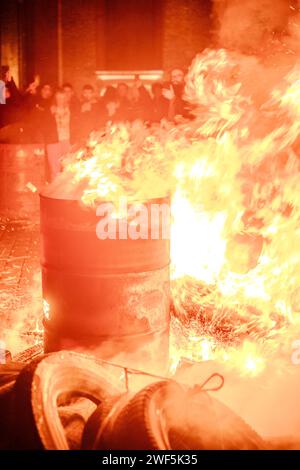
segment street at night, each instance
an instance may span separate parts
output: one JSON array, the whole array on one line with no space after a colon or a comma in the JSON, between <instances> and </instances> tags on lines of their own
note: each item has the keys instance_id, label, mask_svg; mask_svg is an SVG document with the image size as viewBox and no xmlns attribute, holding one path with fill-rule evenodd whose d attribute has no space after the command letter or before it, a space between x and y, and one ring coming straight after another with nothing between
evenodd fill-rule
<instances>
[{"instance_id":1,"label":"street at night","mask_svg":"<svg viewBox=\"0 0 300 470\"><path fill-rule=\"evenodd\" d=\"M272 459L273 453L256 451L300 450L300 196L300 2L296 0L103 0L10 0L0 12L0 450L0 462L37 458L44 462L62 458L71 463L85 454L91 464L136 466L147 464L194 465L220 458L218 451L237 451L221 454L232 462L247 457ZM69 450L65 453L48 453L44 450Z\"/></svg>"}]
</instances>

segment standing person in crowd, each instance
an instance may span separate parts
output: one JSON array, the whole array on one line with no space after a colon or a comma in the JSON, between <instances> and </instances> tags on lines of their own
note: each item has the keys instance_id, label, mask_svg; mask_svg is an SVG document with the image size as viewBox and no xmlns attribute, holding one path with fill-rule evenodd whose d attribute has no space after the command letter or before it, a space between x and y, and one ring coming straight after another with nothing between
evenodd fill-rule
<instances>
[{"instance_id":1,"label":"standing person in crowd","mask_svg":"<svg viewBox=\"0 0 300 470\"><path fill-rule=\"evenodd\" d=\"M49 110L52 104L53 100L53 90L52 86L48 83L44 83L38 91L37 95L35 98L35 105L30 109L28 109L26 118L27 126L27 132L31 143L43 143L44 139L43 137L45 116Z\"/></svg>"},{"instance_id":2,"label":"standing person in crowd","mask_svg":"<svg viewBox=\"0 0 300 470\"><path fill-rule=\"evenodd\" d=\"M42 143L40 130L39 128L40 122L36 117L38 102L40 97L39 94L40 79L39 75L36 75L31 83L30 83L22 97L22 126L24 133L24 140L29 143Z\"/></svg>"},{"instance_id":3,"label":"standing person in crowd","mask_svg":"<svg viewBox=\"0 0 300 470\"><path fill-rule=\"evenodd\" d=\"M99 125L100 128L108 124L123 122L128 121L130 114L130 103L128 97L128 88L126 84L120 84L125 86L120 86L120 92L119 94L116 87L109 85L106 89L101 102Z\"/></svg>"},{"instance_id":4,"label":"standing person in crowd","mask_svg":"<svg viewBox=\"0 0 300 470\"><path fill-rule=\"evenodd\" d=\"M1 127L3 127L17 123L21 120L22 116L22 96L12 76L8 66L1 66L1 78L5 85L5 107L1 107L1 117L0 115Z\"/></svg>"},{"instance_id":5,"label":"standing person in crowd","mask_svg":"<svg viewBox=\"0 0 300 470\"><path fill-rule=\"evenodd\" d=\"M156 123L161 121L163 119L168 119L169 113L169 100L163 96L163 84L159 82L153 83L151 88L153 97L151 104L151 121Z\"/></svg>"},{"instance_id":6,"label":"standing person in crowd","mask_svg":"<svg viewBox=\"0 0 300 470\"><path fill-rule=\"evenodd\" d=\"M117 91L115 87L109 84L106 88L100 103L100 111L98 123L99 124L99 128L104 127L108 123L118 122L119 118L118 117L118 108L119 104L117 98Z\"/></svg>"},{"instance_id":7,"label":"standing person in crowd","mask_svg":"<svg viewBox=\"0 0 300 470\"><path fill-rule=\"evenodd\" d=\"M164 97L169 100L169 119L173 120L177 116L181 116L185 118L190 118L190 115L187 102L183 99L185 82L184 79L184 72L181 68L176 68L171 71L171 80L163 90L162 92Z\"/></svg>"},{"instance_id":8,"label":"standing person in crowd","mask_svg":"<svg viewBox=\"0 0 300 470\"><path fill-rule=\"evenodd\" d=\"M0 104L5 104L5 83L1 78L0 76Z\"/></svg>"},{"instance_id":9,"label":"standing person in crowd","mask_svg":"<svg viewBox=\"0 0 300 470\"><path fill-rule=\"evenodd\" d=\"M62 87L65 93L71 115L70 122L71 144L78 143L73 139L77 138L78 128L81 123L79 122L80 106L80 102L75 92L73 85L69 82L65 82ZM80 140L80 135L79 138Z\"/></svg>"},{"instance_id":10,"label":"standing person in crowd","mask_svg":"<svg viewBox=\"0 0 300 470\"><path fill-rule=\"evenodd\" d=\"M128 91L129 105L129 120L132 121L136 120L136 119L144 121L149 121L151 117L151 98L148 92L137 75L134 82L132 86Z\"/></svg>"},{"instance_id":11,"label":"standing person in crowd","mask_svg":"<svg viewBox=\"0 0 300 470\"><path fill-rule=\"evenodd\" d=\"M90 133L95 130L99 128L98 120L100 112L99 105L96 95L94 87L90 85L85 85L82 90L82 94L79 109L76 115L76 121L74 124L74 130L76 138L76 142L80 143L84 143L88 138Z\"/></svg>"},{"instance_id":12,"label":"standing person in crowd","mask_svg":"<svg viewBox=\"0 0 300 470\"><path fill-rule=\"evenodd\" d=\"M66 95L62 88L58 88L55 93L52 106L45 110L43 127L44 129L44 139L46 146L48 164L50 172L50 180L52 181L61 170L61 158L70 151L70 126L71 114L70 109Z\"/></svg>"},{"instance_id":13,"label":"standing person in crowd","mask_svg":"<svg viewBox=\"0 0 300 470\"><path fill-rule=\"evenodd\" d=\"M111 101L117 101L117 92L116 88L112 85L108 85L106 88L102 98L104 105Z\"/></svg>"},{"instance_id":14,"label":"standing person in crowd","mask_svg":"<svg viewBox=\"0 0 300 470\"><path fill-rule=\"evenodd\" d=\"M129 101L128 86L127 84L122 82L117 85L117 96L118 110L117 108L118 116L118 120L126 122L129 118L129 111L130 103Z\"/></svg>"},{"instance_id":15,"label":"standing person in crowd","mask_svg":"<svg viewBox=\"0 0 300 470\"><path fill-rule=\"evenodd\" d=\"M5 83L6 88L7 92L7 100L8 98L12 104L12 102L15 104L19 104L21 99L21 94L11 74L10 70L8 66L2 66L1 69L1 73L2 79Z\"/></svg>"},{"instance_id":16,"label":"standing person in crowd","mask_svg":"<svg viewBox=\"0 0 300 470\"><path fill-rule=\"evenodd\" d=\"M40 90L39 94L38 99L37 107L42 109L43 110L44 110L50 107L52 103L53 95L53 87L48 83L44 83Z\"/></svg>"},{"instance_id":17,"label":"standing person in crowd","mask_svg":"<svg viewBox=\"0 0 300 470\"><path fill-rule=\"evenodd\" d=\"M40 84L40 78L37 74L34 78L33 82L31 82L27 88L23 97L23 103L25 110L27 109L31 109L35 107L38 101L38 97L39 97L38 91Z\"/></svg>"},{"instance_id":18,"label":"standing person in crowd","mask_svg":"<svg viewBox=\"0 0 300 470\"><path fill-rule=\"evenodd\" d=\"M0 77L0 105L5 105L6 103L6 93L5 82L3 81L1 75ZM0 131L3 126L4 120L4 106L0 106Z\"/></svg>"},{"instance_id":19,"label":"standing person in crowd","mask_svg":"<svg viewBox=\"0 0 300 470\"><path fill-rule=\"evenodd\" d=\"M69 105L71 110L76 113L78 112L80 105L79 99L77 97L72 84L67 82L65 83L64 83L62 87L64 91Z\"/></svg>"}]
</instances>

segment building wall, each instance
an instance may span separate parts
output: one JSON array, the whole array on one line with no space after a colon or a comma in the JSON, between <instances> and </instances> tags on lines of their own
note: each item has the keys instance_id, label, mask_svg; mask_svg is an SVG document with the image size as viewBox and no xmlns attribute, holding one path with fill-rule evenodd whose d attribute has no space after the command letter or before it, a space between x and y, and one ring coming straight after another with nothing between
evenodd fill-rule
<instances>
[{"instance_id":1,"label":"building wall","mask_svg":"<svg viewBox=\"0 0 300 470\"><path fill-rule=\"evenodd\" d=\"M105 16L106 20L106 27L105 31L106 41L106 58L105 65L108 70L155 70L161 68L161 44L162 6L163 2L159 0L125 0L106 0L105 4L106 12Z\"/></svg>"},{"instance_id":2,"label":"building wall","mask_svg":"<svg viewBox=\"0 0 300 470\"><path fill-rule=\"evenodd\" d=\"M255 52L265 45L274 32L280 33L287 30L289 17L291 11L292 2L289 0L263 0L233 0L214 0L214 11L216 22L216 39L218 44L222 47L238 49L247 53L251 53ZM296 8L295 1L293 6Z\"/></svg>"},{"instance_id":3,"label":"building wall","mask_svg":"<svg viewBox=\"0 0 300 470\"><path fill-rule=\"evenodd\" d=\"M163 68L166 70L177 66L182 67L187 67L191 62L195 55L210 45L211 38L210 34L211 26L211 2L208 0L164 0L163 37L162 52L163 50Z\"/></svg>"},{"instance_id":4,"label":"building wall","mask_svg":"<svg viewBox=\"0 0 300 470\"><path fill-rule=\"evenodd\" d=\"M195 55L209 45L210 39L210 0L132 0L128 1L118 0L61 0L62 6L62 49L63 81L69 81L73 83L79 88L86 83L95 83L95 70L142 69L169 69L176 66L188 66Z\"/></svg>"},{"instance_id":5,"label":"building wall","mask_svg":"<svg viewBox=\"0 0 300 470\"><path fill-rule=\"evenodd\" d=\"M1 65L9 65L15 80L21 88L26 88L29 82L33 80L35 74L40 74L42 82L46 82L57 83L58 62L57 39L57 0L10 0L5 3L5 7L0 9L1 57Z\"/></svg>"},{"instance_id":6,"label":"building wall","mask_svg":"<svg viewBox=\"0 0 300 470\"><path fill-rule=\"evenodd\" d=\"M27 76L28 80L32 79L35 74L40 74L42 82L56 83L58 70L57 29L57 0L30 0L26 14L30 16L31 22L31 31L27 29L27 34L30 38L29 52L27 51L28 61L32 56L31 70L28 71Z\"/></svg>"},{"instance_id":7,"label":"building wall","mask_svg":"<svg viewBox=\"0 0 300 470\"><path fill-rule=\"evenodd\" d=\"M0 26L0 38L1 42L0 49L1 65L8 65L16 82L19 83L19 41L18 18L18 0L11 0L8 2L6 2L5 8L0 7L0 17L1 21Z\"/></svg>"},{"instance_id":8,"label":"building wall","mask_svg":"<svg viewBox=\"0 0 300 470\"><path fill-rule=\"evenodd\" d=\"M94 73L97 68L97 60L98 48L101 49L101 44L97 44L101 40L101 36L98 31L99 24L103 10L102 0L62 0L62 49L63 81L74 83L79 87L87 83L93 82L95 77Z\"/></svg>"},{"instance_id":9,"label":"building wall","mask_svg":"<svg viewBox=\"0 0 300 470\"><path fill-rule=\"evenodd\" d=\"M10 0L2 12L1 27L2 36L1 61L10 65L15 76L24 87L38 73L42 82L58 83L68 81L74 84L77 89L86 83L95 83L95 71L116 69L167 69L177 66L188 66L194 56L209 44L210 38L210 0Z\"/></svg>"}]
</instances>

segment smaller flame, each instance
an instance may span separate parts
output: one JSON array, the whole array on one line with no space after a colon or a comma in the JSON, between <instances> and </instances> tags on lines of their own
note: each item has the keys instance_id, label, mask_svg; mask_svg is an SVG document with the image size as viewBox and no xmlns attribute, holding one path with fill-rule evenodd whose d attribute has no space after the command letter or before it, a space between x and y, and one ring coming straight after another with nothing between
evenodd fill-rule
<instances>
[{"instance_id":1,"label":"smaller flame","mask_svg":"<svg viewBox=\"0 0 300 470\"><path fill-rule=\"evenodd\" d=\"M44 317L47 319L45 320L50 320L50 305L44 298L43 300L43 309Z\"/></svg>"}]
</instances>

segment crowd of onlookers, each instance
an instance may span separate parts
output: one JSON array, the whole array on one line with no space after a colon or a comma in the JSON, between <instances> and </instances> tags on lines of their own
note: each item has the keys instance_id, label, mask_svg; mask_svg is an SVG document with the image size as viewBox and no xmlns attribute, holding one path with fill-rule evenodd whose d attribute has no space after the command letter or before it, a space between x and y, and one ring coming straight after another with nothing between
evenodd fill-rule
<instances>
[{"instance_id":1,"label":"crowd of onlookers","mask_svg":"<svg viewBox=\"0 0 300 470\"><path fill-rule=\"evenodd\" d=\"M40 84L38 75L23 93L18 89L8 68L2 66L1 81L4 106L0 106L0 142L16 143L20 142L45 144L52 177L59 171L60 163L60 156L67 152L73 144L80 144L85 142L91 132L101 130L107 123L130 122L138 119L150 124L159 122L163 119L172 120L178 115L189 117L187 105L183 98L184 88L184 71L180 69L172 69L169 82L155 82L146 87L138 77L129 85L125 83L119 83L107 86L99 92L93 86L88 84L83 87L78 97L71 83L64 83L62 87L55 88L49 83Z\"/></svg>"}]
</instances>

